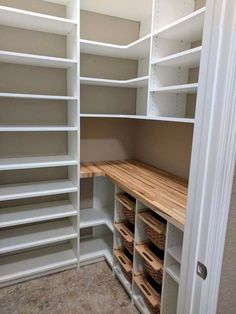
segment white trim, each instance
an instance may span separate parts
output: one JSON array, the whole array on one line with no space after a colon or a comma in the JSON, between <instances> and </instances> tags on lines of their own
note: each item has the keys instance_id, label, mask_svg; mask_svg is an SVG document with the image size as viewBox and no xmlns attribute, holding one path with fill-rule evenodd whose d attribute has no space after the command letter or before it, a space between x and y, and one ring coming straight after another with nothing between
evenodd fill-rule
<instances>
[{"instance_id":1,"label":"white trim","mask_svg":"<svg viewBox=\"0 0 236 314\"><path fill-rule=\"evenodd\" d=\"M184 241L180 291L178 307L178 314L188 314L199 313L203 314L216 313L219 287L227 226L236 152L236 95L235 91L236 81L236 39L235 17L236 11L236 4L234 0L208 0L206 15L206 26L205 26L197 108L191 166L188 205ZM205 281L196 275L196 266L198 259L208 267L208 276Z\"/></svg>"}]
</instances>

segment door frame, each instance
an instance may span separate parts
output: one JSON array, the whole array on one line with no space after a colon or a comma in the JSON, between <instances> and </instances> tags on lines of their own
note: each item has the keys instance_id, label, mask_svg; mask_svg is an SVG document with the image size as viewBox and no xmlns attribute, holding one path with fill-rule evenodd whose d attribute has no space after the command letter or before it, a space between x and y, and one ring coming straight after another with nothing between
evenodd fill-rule
<instances>
[{"instance_id":1,"label":"door frame","mask_svg":"<svg viewBox=\"0 0 236 314\"><path fill-rule=\"evenodd\" d=\"M218 297L227 227L236 157L236 0L207 0L203 41L203 46L199 79L199 86L193 142L186 220L183 249L177 314L216 314ZM208 268L208 275L205 281L196 274L198 260Z\"/></svg>"}]
</instances>

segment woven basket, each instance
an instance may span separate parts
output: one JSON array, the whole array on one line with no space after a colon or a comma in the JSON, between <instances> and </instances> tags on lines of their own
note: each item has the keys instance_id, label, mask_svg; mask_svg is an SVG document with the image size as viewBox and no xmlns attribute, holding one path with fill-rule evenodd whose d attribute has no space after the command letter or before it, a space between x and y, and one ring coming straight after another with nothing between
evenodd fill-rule
<instances>
[{"instance_id":1,"label":"woven basket","mask_svg":"<svg viewBox=\"0 0 236 314\"><path fill-rule=\"evenodd\" d=\"M126 223L115 223L115 227L119 233L121 238L121 241L123 245L129 252L129 253L133 255L134 245L134 237L133 233L129 230L125 224Z\"/></svg>"},{"instance_id":2,"label":"woven basket","mask_svg":"<svg viewBox=\"0 0 236 314\"><path fill-rule=\"evenodd\" d=\"M147 230L147 236L159 249L164 250L165 248L165 244L166 236L165 238L166 229L166 225L153 216L149 211L138 214L141 220L142 219L145 224L146 224Z\"/></svg>"},{"instance_id":3,"label":"woven basket","mask_svg":"<svg viewBox=\"0 0 236 314\"><path fill-rule=\"evenodd\" d=\"M126 278L131 284L132 282L132 263L128 257L127 256L122 249L115 249L114 251L114 255L115 255L121 267L121 270Z\"/></svg>"},{"instance_id":4,"label":"woven basket","mask_svg":"<svg viewBox=\"0 0 236 314\"><path fill-rule=\"evenodd\" d=\"M122 206L123 212L123 214L126 218L128 220L133 224L135 223L135 201L130 197L127 194L123 193L118 193L116 196L116 198Z\"/></svg>"},{"instance_id":5,"label":"woven basket","mask_svg":"<svg viewBox=\"0 0 236 314\"><path fill-rule=\"evenodd\" d=\"M135 211L130 210L126 208L124 208L123 211L123 213L127 220L129 220L133 225L135 222Z\"/></svg>"},{"instance_id":6,"label":"woven basket","mask_svg":"<svg viewBox=\"0 0 236 314\"><path fill-rule=\"evenodd\" d=\"M138 276L134 275L134 280L137 285L142 293L144 300L151 313L158 314L160 314L161 301L161 297L150 284L145 277L146 276L141 275Z\"/></svg>"},{"instance_id":7,"label":"woven basket","mask_svg":"<svg viewBox=\"0 0 236 314\"><path fill-rule=\"evenodd\" d=\"M163 269L162 268L158 271L154 270L151 265L150 265L146 262L144 262L144 268L147 273L160 285L162 284L163 273Z\"/></svg>"}]
</instances>

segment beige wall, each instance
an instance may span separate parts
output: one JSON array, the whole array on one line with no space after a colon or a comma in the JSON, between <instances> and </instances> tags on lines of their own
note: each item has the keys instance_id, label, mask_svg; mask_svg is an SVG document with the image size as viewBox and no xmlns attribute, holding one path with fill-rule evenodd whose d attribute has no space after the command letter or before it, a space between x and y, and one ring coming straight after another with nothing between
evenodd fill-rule
<instances>
[{"instance_id":1,"label":"beige wall","mask_svg":"<svg viewBox=\"0 0 236 314\"><path fill-rule=\"evenodd\" d=\"M233 188L231 199L231 204L227 231L225 247L221 278L217 314L236 314L236 168L235 172Z\"/></svg>"},{"instance_id":2,"label":"beige wall","mask_svg":"<svg viewBox=\"0 0 236 314\"><path fill-rule=\"evenodd\" d=\"M174 123L151 121L139 121L138 125L136 141L136 158L152 165L173 173L184 178L188 178L189 174L190 161L191 157L191 151L193 131L193 126L190 124Z\"/></svg>"}]
</instances>

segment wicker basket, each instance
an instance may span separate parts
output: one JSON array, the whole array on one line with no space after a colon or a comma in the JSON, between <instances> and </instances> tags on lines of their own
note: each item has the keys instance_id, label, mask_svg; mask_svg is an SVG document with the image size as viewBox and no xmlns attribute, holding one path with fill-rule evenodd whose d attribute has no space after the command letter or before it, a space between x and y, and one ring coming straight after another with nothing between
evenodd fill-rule
<instances>
[{"instance_id":1,"label":"wicker basket","mask_svg":"<svg viewBox=\"0 0 236 314\"><path fill-rule=\"evenodd\" d=\"M135 223L135 202L128 196L124 193L119 193L116 195L116 199L122 204L123 210L123 214L126 218L128 220L133 224Z\"/></svg>"},{"instance_id":2,"label":"wicker basket","mask_svg":"<svg viewBox=\"0 0 236 314\"><path fill-rule=\"evenodd\" d=\"M149 263L145 262L144 263L144 268L147 273L160 285L162 284L163 272L163 268L160 268L159 271L157 271L154 269L152 267Z\"/></svg>"},{"instance_id":3,"label":"wicker basket","mask_svg":"<svg viewBox=\"0 0 236 314\"><path fill-rule=\"evenodd\" d=\"M135 250L141 255L144 260L144 270L160 285L162 284L163 272L163 261L160 259L149 249L148 244L141 244L135 246Z\"/></svg>"},{"instance_id":4,"label":"wicker basket","mask_svg":"<svg viewBox=\"0 0 236 314\"><path fill-rule=\"evenodd\" d=\"M152 213L148 211L139 214L139 218L146 224L147 230L147 236L159 249L164 250L165 248L165 241L166 237L165 236L166 230L166 226L165 224L161 222L151 214Z\"/></svg>"},{"instance_id":5,"label":"wicker basket","mask_svg":"<svg viewBox=\"0 0 236 314\"><path fill-rule=\"evenodd\" d=\"M134 243L134 236L132 232L128 229L124 223L115 223L115 227L119 233L121 237L121 240L123 245L129 252L129 253L133 255Z\"/></svg>"},{"instance_id":6,"label":"wicker basket","mask_svg":"<svg viewBox=\"0 0 236 314\"><path fill-rule=\"evenodd\" d=\"M134 275L134 280L136 284L142 293L146 304L149 309L151 313L158 314L160 314L161 298L160 294L157 293L152 287L146 279L144 275Z\"/></svg>"},{"instance_id":7,"label":"wicker basket","mask_svg":"<svg viewBox=\"0 0 236 314\"><path fill-rule=\"evenodd\" d=\"M114 255L115 255L121 267L121 269L124 275L129 282L132 283L132 263L123 251L122 249L115 249L114 251Z\"/></svg>"}]
</instances>

